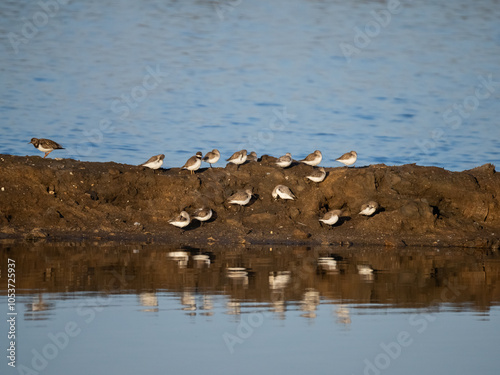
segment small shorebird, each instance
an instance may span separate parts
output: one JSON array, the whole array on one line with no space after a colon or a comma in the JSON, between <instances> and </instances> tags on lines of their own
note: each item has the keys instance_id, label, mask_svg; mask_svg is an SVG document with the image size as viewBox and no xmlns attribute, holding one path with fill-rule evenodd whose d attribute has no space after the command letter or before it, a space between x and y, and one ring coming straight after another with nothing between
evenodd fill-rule
<instances>
[{"instance_id":1,"label":"small shorebird","mask_svg":"<svg viewBox=\"0 0 500 375\"><path fill-rule=\"evenodd\" d=\"M195 155L188 159L184 166L181 168L190 170L192 175L196 170L200 169L201 163L202 153L197 151L196 155Z\"/></svg>"},{"instance_id":2,"label":"small shorebird","mask_svg":"<svg viewBox=\"0 0 500 375\"><path fill-rule=\"evenodd\" d=\"M180 214L173 218L168 221L170 224L180 228L184 228L190 224L191 220L190 215L185 211L181 211Z\"/></svg>"},{"instance_id":3,"label":"small shorebird","mask_svg":"<svg viewBox=\"0 0 500 375\"><path fill-rule=\"evenodd\" d=\"M306 176L306 178L314 182L318 183L322 182L325 178L327 174L324 168L322 167L313 170L310 174Z\"/></svg>"},{"instance_id":4,"label":"small shorebird","mask_svg":"<svg viewBox=\"0 0 500 375\"><path fill-rule=\"evenodd\" d=\"M235 152L231 157L226 160L227 161L230 163L232 163L238 165L238 166L246 162L247 158L247 150L240 150L242 151Z\"/></svg>"},{"instance_id":5,"label":"small shorebird","mask_svg":"<svg viewBox=\"0 0 500 375\"><path fill-rule=\"evenodd\" d=\"M333 210L326 213L325 213L323 217L319 219L319 221L326 224L331 226L338 222L338 221L342 214L342 211L340 210Z\"/></svg>"},{"instance_id":6,"label":"small shorebird","mask_svg":"<svg viewBox=\"0 0 500 375\"><path fill-rule=\"evenodd\" d=\"M340 157L335 160L339 162L340 162L347 166L353 165L356 161L357 159L357 155L356 151L351 151L349 152L344 154Z\"/></svg>"},{"instance_id":7,"label":"small shorebird","mask_svg":"<svg viewBox=\"0 0 500 375\"><path fill-rule=\"evenodd\" d=\"M314 152L310 154L304 159L300 160L300 162L304 163L311 166L315 166L319 164L321 162L322 158L322 154L319 150L315 150Z\"/></svg>"},{"instance_id":8,"label":"small shorebird","mask_svg":"<svg viewBox=\"0 0 500 375\"><path fill-rule=\"evenodd\" d=\"M212 217L213 211L209 208L205 207L201 207L203 208L198 209L191 215L192 219L195 219L201 222L201 225L203 225L203 222L207 221Z\"/></svg>"},{"instance_id":9,"label":"small shorebird","mask_svg":"<svg viewBox=\"0 0 500 375\"><path fill-rule=\"evenodd\" d=\"M142 166L147 167L154 170L158 169L162 166L165 156L164 154L161 154L153 156L144 163L139 166Z\"/></svg>"},{"instance_id":10,"label":"small shorebird","mask_svg":"<svg viewBox=\"0 0 500 375\"><path fill-rule=\"evenodd\" d=\"M286 186L281 184L276 186L273 190L272 195L273 198L276 199L280 198L286 200L293 200L296 198L289 188Z\"/></svg>"},{"instance_id":11,"label":"small shorebird","mask_svg":"<svg viewBox=\"0 0 500 375\"><path fill-rule=\"evenodd\" d=\"M371 201L367 203L362 205L361 207L361 211L359 213L360 215L371 216L376 212L379 207L379 205L378 203L374 201Z\"/></svg>"},{"instance_id":12,"label":"small shorebird","mask_svg":"<svg viewBox=\"0 0 500 375\"><path fill-rule=\"evenodd\" d=\"M287 153L284 155L279 157L276 162L276 165L280 167L285 168L289 167L291 165L292 161L291 153Z\"/></svg>"},{"instance_id":13,"label":"small shorebird","mask_svg":"<svg viewBox=\"0 0 500 375\"><path fill-rule=\"evenodd\" d=\"M212 167L212 164L216 163L220 158L220 154L219 150L215 149L211 150L213 151L207 153L203 158L202 160L210 164L210 167Z\"/></svg>"},{"instance_id":14,"label":"small shorebird","mask_svg":"<svg viewBox=\"0 0 500 375\"><path fill-rule=\"evenodd\" d=\"M257 162L258 158L257 153L254 151L250 152L247 156L247 160L249 161L252 161Z\"/></svg>"},{"instance_id":15,"label":"small shorebird","mask_svg":"<svg viewBox=\"0 0 500 375\"><path fill-rule=\"evenodd\" d=\"M40 151L45 153L44 157L42 158L46 158L53 150L60 149L65 149L59 144L49 139L44 139L32 138L29 144L31 144Z\"/></svg>"},{"instance_id":16,"label":"small shorebird","mask_svg":"<svg viewBox=\"0 0 500 375\"><path fill-rule=\"evenodd\" d=\"M241 190L230 196L226 201L230 204L236 204L242 206L247 205L250 201L252 197L252 190L253 189L249 188L245 190Z\"/></svg>"}]
</instances>

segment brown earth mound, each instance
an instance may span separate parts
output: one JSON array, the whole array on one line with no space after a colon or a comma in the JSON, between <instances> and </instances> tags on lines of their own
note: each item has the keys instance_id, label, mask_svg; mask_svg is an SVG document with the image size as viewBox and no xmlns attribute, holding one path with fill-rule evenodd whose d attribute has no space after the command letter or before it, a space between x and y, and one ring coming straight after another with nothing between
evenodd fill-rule
<instances>
[{"instance_id":1,"label":"brown earth mound","mask_svg":"<svg viewBox=\"0 0 500 375\"><path fill-rule=\"evenodd\" d=\"M249 162L243 165L201 169L192 176L189 171L176 168L155 171L142 167L113 163L82 162L69 159L60 160L6 155L0 155L0 238L46 239L50 240L113 239L188 244L193 243L251 243L375 245L397 246L414 245L437 246L497 247L500 243L500 178L492 164L461 172L452 172L436 167L375 165L358 168L327 168L327 178L322 183L314 183L304 178L314 167L296 163L285 170L275 166L275 158L264 155L258 162ZM215 211L212 219L202 225L194 220L184 231L169 224L168 220L184 209L190 213L204 205ZM246 207L229 205L226 200L232 193L248 187L253 188L254 197ZM319 217L332 208L344 210L341 218L335 226L320 225ZM297 200L273 200L271 193L277 184L288 185ZM380 204L380 210L371 217L359 216L360 206L372 200Z\"/></svg>"}]
</instances>

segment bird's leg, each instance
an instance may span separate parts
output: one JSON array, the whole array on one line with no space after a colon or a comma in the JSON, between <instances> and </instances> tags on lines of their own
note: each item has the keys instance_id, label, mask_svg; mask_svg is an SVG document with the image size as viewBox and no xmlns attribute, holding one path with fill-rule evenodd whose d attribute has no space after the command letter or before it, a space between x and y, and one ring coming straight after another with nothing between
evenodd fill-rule
<instances>
[{"instance_id":1,"label":"bird's leg","mask_svg":"<svg viewBox=\"0 0 500 375\"><path fill-rule=\"evenodd\" d=\"M47 151L49 152L46 152L43 158L46 158L51 152L52 151Z\"/></svg>"}]
</instances>

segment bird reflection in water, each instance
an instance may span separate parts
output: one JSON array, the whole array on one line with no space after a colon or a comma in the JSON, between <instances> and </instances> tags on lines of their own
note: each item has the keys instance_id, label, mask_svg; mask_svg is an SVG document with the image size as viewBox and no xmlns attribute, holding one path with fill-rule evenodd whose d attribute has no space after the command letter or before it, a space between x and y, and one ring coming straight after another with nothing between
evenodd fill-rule
<instances>
[{"instance_id":1,"label":"bird reflection in water","mask_svg":"<svg viewBox=\"0 0 500 375\"><path fill-rule=\"evenodd\" d=\"M185 307L182 307L182 310L185 311L190 312L189 315L196 315L195 311L197 310L196 301L194 294L190 291L186 290L182 292L181 299L181 304Z\"/></svg>"},{"instance_id":2,"label":"bird reflection in water","mask_svg":"<svg viewBox=\"0 0 500 375\"><path fill-rule=\"evenodd\" d=\"M32 302L27 304L26 305L25 320L43 320L48 319L51 314L50 311L55 308L55 303L49 302L45 302L41 293L36 296L33 296Z\"/></svg>"},{"instance_id":3,"label":"bird reflection in water","mask_svg":"<svg viewBox=\"0 0 500 375\"><path fill-rule=\"evenodd\" d=\"M248 286L248 273L245 267L228 267L226 271L227 271L226 276L234 282L240 284L241 284L246 287Z\"/></svg>"},{"instance_id":4,"label":"bird reflection in water","mask_svg":"<svg viewBox=\"0 0 500 375\"><path fill-rule=\"evenodd\" d=\"M205 267L209 268L211 263L209 255L203 254L196 254L198 255L193 255L192 258L195 265L195 267L200 268Z\"/></svg>"},{"instance_id":5,"label":"bird reflection in water","mask_svg":"<svg viewBox=\"0 0 500 375\"><path fill-rule=\"evenodd\" d=\"M200 308L200 309L204 311L200 314L202 315L207 316L212 316L214 315L213 308L214 308L213 304L213 300L211 295L203 295L202 298L202 304Z\"/></svg>"},{"instance_id":6,"label":"bird reflection in water","mask_svg":"<svg viewBox=\"0 0 500 375\"><path fill-rule=\"evenodd\" d=\"M214 309L212 297L211 295L200 295L195 293L190 289L186 289L181 294L181 303L182 307L181 310L186 312L187 316L196 316L198 311L200 311L200 315L205 316L214 316L213 308Z\"/></svg>"},{"instance_id":7,"label":"bird reflection in water","mask_svg":"<svg viewBox=\"0 0 500 375\"><path fill-rule=\"evenodd\" d=\"M320 303L320 295L318 291L312 288L308 288L305 292L301 302L301 311L305 312L299 316L313 319L311 318L316 318L316 313L317 307Z\"/></svg>"},{"instance_id":8,"label":"bird reflection in water","mask_svg":"<svg viewBox=\"0 0 500 375\"><path fill-rule=\"evenodd\" d=\"M187 252L183 251L172 251L174 252L170 252L167 254L169 258L177 262L179 268L186 268L188 263L189 258L189 254Z\"/></svg>"},{"instance_id":9,"label":"bird reflection in water","mask_svg":"<svg viewBox=\"0 0 500 375\"><path fill-rule=\"evenodd\" d=\"M270 311L276 313L278 318L282 320L286 319L285 312L286 308L285 297L284 289L280 289L278 290L273 290L271 294L271 302Z\"/></svg>"},{"instance_id":10,"label":"bird reflection in water","mask_svg":"<svg viewBox=\"0 0 500 375\"><path fill-rule=\"evenodd\" d=\"M333 311L336 317L336 322L343 325L350 325L351 323L350 311L349 308L342 304L339 304L335 310Z\"/></svg>"},{"instance_id":11,"label":"bird reflection in water","mask_svg":"<svg viewBox=\"0 0 500 375\"><path fill-rule=\"evenodd\" d=\"M271 311L277 313L279 319L285 319L285 288L290 284L291 278L291 271L271 271L269 274L269 287L271 290Z\"/></svg>"},{"instance_id":12,"label":"bird reflection in water","mask_svg":"<svg viewBox=\"0 0 500 375\"><path fill-rule=\"evenodd\" d=\"M338 273L337 265L337 261L332 257L319 257L318 260L318 268L325 273L330 274Z\"/></svg>"},{"instance_id":13,"label":"bird reflection in water","mask_svg":"<svg viewBox=\"0 0 500 375\"><path fill-rule=\"evenodd\" d=\"M291 272L289 271L278 271L276 272L270 272L269 275L269 286L271 290L278 290L283 289L290 283L291 279Z\"/></svg>"},{"instance_id":14,"label":"bird reflection in water","mask_svg":"<svg viewBox=\"0 0 500 375\"><path fill-rule=\"evenodd\" d=\"M141 310L141 311L148 312L158 312L158 300L157 296L155 292L141 292L139 295L139 301L141 306L148 307L146 308Z\"/></svg>"},{"instance_id":15,"label":"bird reflection in water","mask_svg":"<svg viewBox=\"0 0 500 375\"><path fill-rule=\"evenodd\" d=\"M231 315L240 315L241 313L241 303L238 301L233 300L229 300L226 304L227 311L226 314Z\"/></svg>"},{"instance_id":16,"label":"bird reflection in water","mask_svg":"<svg viewBox=\"0 0 500 375\"><path fill-rule=\"evenodd\" d=\"M362 280L371 282L372 281L374 280L374 271L372 267L368 265L367 265L359 264L361 265L357 265L358 274L361 276Z\"/></svg>"},{"instance_id":17,"label":"bird reflection in water","mask_svg":"<svg viewBox=\"0 0 500 375\"><path fill-rule=\"evenodd\" d=\"M277 313L279 319L285 319L285 288L289 285L292 278L292 273L289 271L270 271L269 274L269 289L271 289L271 311Z\"/></svg>"}]
</instances>

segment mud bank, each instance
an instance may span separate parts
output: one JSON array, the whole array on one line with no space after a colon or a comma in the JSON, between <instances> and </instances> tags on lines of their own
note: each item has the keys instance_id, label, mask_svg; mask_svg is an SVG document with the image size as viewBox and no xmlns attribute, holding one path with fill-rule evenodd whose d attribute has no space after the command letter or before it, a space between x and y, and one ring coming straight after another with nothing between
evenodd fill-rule
<instances>
[{"instance_id":1,"label":"mud bank","mask_svg":"<svg viewBox=\"0 0 500 375\"><path fill-rule=\"evenodd\" d=\"M0 154L0 238L35 240L102 240L139 241L179 244L230 243L265 244L310 244L410 246L454 246L498 248L500 243L500 178L492 164L461 172L451 172L437 167L373 165L355 168L327 168L328 175L322 183L314 183L304 179L313 167L295 163L287 169L275 167L275 158L264 155L258 162L249 162L237 168L234 164L223 168L204 168L191 175L189 171L174 168L155 171L136 166L113 163L82 162L70 159L56 160L35 156L23 157ZM183 210L190 212L207 205L214 211L213 219L201 225L195 220L185 231L168 224L168 220ZM233 192L251 186L255 195L250 204L242 208L226 204L226 200ZM343 209L343 217L334 227L320 226L318 218L331 209ZM274 200L270 193L278 183L288 186L298 198L293 201ZM371 200L377 201L381 208L372 218L359 215L361 205Z\"/></svg>"}]
</instances>

